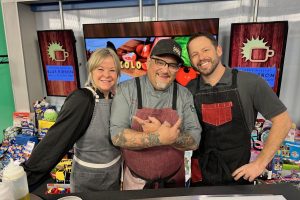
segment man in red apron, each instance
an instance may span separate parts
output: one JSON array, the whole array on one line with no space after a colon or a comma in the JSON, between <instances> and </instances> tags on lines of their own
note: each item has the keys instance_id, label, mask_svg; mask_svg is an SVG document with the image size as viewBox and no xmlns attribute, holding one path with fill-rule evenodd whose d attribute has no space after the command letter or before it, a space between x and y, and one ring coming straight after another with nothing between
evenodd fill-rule
<instances>
[{"instance_id":1,"label":"man in red apron","mask_svg":"<svg viewBox=\"0 0 300 200\"><path fill-rule=\"evenodd\" d=\"M114 98L111 114L111 135L113 144L117 146L121 147L124 160L124 174L123 189L128 190L134 189L176 187L184 187L185 183L184 158L184 151L197 149L200 139L201 128L194 107L192 94L185 88L174 82L179 67L182 62L181 55L181 48L176 42L171 39L165 39L158 41L153 48L147 62L147 75L130 80L125 82L120 85Z\"/></svg>"},{"instance_id":2,"label":"man in red apron","mask_svg":"<svg viewBox=\"0 0 300 200\"><path fill-rule=\"evenodd\" d=\"M222 49L212 35L205 33L201 33L190 38L187 47L190 59L193 66L200 74L197 78L191 81L187 86L194 96L195 105L200 122L203 129L201 142L198 149L193 154L192 176L195 182L202 178L202 182L193 185L214 185L237 184L248 184L261 174L267 165L272 159L276 151L287 134L291 126L291 121L285 107L265 81L257 75L230 69L221 64ZM255 161L249 163L250 155L250 134L254 127L256 117L258 112L273 122L269 137L262 152Z\"/></svg>"}]
</instances>

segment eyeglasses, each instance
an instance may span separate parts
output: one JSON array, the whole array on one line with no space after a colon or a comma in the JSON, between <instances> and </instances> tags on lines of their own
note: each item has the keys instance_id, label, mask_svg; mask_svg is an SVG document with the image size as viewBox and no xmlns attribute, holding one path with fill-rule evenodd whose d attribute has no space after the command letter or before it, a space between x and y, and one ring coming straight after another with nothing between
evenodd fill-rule
<instances>
[{"instance_id":1,"label":"eyeglasses","mask_svg":"<svg viewBox=\"0 0 300 200\"><path fill-rule=\"evenodd\" d=\"M180 63L168 63L165 61L161 59L153 57L150 58L154 60L156 65L160 68L162 68L166 66L167 65L170 71L176 72L179 69Z\"/></svg>"}]
</instances>

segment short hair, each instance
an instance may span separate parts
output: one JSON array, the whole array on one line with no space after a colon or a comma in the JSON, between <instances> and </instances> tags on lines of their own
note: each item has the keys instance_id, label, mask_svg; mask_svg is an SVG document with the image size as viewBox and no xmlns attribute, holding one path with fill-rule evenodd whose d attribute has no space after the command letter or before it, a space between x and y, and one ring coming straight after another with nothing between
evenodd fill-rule
<instances>
[{"instance_id":1,"label":"short hair","mask_svg":"<svg viewBox=\"0 0 300 200\"><path fill-rule=\"evenodd\" d=\"M189 54L189 45L191 41L199 37L204 37L210 40L212 44L216 49L218 45L218 42L216 38L215 39L214 35L208 32L199 32L194 34L190 37L190 38L187 44L187 50Z\"/></svg>"},{"instance_id":2,"label":"short hair","mask_svg":"<svg viewBox=\"0 0 300 200\"><path fill-rule=\"evenodd\" d=\"M91 75L92 71L98 67L102 63L104 59L110 56L113 58L114 63L116 67L117 76L120 77L121 71L121 67L120 60L118 56L115 52L115 51L110 48L101 48L103 49L98 49L92 53L89 59L87 64L88 74L88 78L85 84L85 86L93 86L92 77Z\"/></svg>"}]
</instances>

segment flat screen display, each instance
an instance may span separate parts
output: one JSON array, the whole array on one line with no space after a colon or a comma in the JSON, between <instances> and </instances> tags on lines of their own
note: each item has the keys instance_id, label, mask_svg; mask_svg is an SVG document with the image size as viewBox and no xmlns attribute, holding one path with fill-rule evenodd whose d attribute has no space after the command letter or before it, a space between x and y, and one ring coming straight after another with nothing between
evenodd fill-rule
<instances>
[{"instance_id":1,"label":"flat screen display","mask_svg":"<svg viewBox=\"0 0 300 200\"><path fill-rule=\"evenodd\" d=\"M87 60L90 56L97 48L102 48L109 47L115 50L120 59L122 68L121 73L120 82L146 74L147 68L146 60L150 54L151 50L158 40L168 38L174 39L182 48L182 58L184 62L181 67L176 78L178 82L184 85L192 78L191 70L190 66L191 66L186 47L186 45L191 35L200 32L210 32L218 38L219 19L216 18L212 19L200 19L182 20L166 21L144 22L115 23L93 24L83 24Z\"/></svg>"}]
</instances>

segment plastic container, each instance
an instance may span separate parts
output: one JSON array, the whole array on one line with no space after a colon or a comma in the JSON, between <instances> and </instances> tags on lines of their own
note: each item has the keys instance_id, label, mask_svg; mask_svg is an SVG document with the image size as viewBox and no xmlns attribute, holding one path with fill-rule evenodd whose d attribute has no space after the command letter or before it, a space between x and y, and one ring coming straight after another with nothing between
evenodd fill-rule
<instances>
[{"instance_id":1,"label":"plastic container","mask_svg":"<svg viewBox=\"0 0 300 200\"><path fill-rule=\"evenodd\" d=\"M28 188L27 177L23 167L19 166L14 164L12 160L11 160L8 166L4 168L2 180L4 184L6 184L10 185L10 187L13 193L14 199L19 200L30 200L30 196Z\"/></svg>"},{"instance_id":2,"label":"plastic container","mask_svg":"<svg viewBox=\"0 0 300 200\"><path fill-rule=\"evenodd\" d=\"M12 193L10 185L7 183L0 182L0 194L1 200L10 200L14 199L13 193Z\"/></svg>"}]
</instances>

